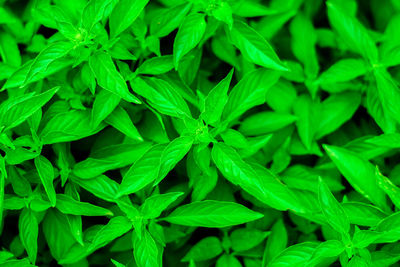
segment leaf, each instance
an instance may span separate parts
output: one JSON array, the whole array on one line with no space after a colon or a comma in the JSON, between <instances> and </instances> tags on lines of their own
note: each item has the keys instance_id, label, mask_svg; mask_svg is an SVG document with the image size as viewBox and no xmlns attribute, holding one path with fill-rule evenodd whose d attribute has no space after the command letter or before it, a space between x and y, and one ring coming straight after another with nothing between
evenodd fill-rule
<instances>
[{"instance_id":1,"label":"leaf","mask_svg":"<svg viewBox=\"0 0 400 267\"><path fill-rule=\"evenodd\" d=\"M92 241L88 249L90 251L94 251L105 246L117 238L128 232L132 228L132 224L126 217L122 216L112 217L108 223L100 228L94 236Z\"/></svg>"},{"instance_id":2,"label":"leaf","mask_svg":"<svg viewBox=\"0 0 400 267\"><path fill-rule=\"evenodd\" d=\"M96 96L94 101L92 110L91 115L91 124L93 127L97 127L101 122L113 112L120 102L121 98L117 95L106 90L102 89Z\"/></svg>"},{"instance_id":3,"label":"leaf","mask_svg":"<svg viewBox=\"0 0 400 267\"><path fill-rule=\"evenodd\" d=\"M380 172L378 168L376 168L376 175L378 182L377 182L379 186L389 197L395 206L399 208L400 206L400 190L390 179L386 177Z\"/></svg>"},{"instance_id":4,"label":"leaf","mask_svg":"<svg viewBox=\"0 0 400 267\"><path fill-rule=\"evenodd\" d=\"M230 234L231 243L232 245L232 249L235 251L245 251L253 248L258 245L265 240L265 239L269 234L269 232L265 232L255 229L244 228L240 228L235 230Z\"/></svg>"},{"instance_id":5,"label":"leaf","mask_svg":"<svg viewBox=\"0 0 400 267\"><path fill-rule=\"evenodd\" d=\"M379 98L383 107L383 111L390 117L400 123L399 115L400 113L400 109L397 104L400 99L400 90L397 84L390 75L385 69L379 69L374 69L374 73L376 80Z\"/></svg>"},{"instance_id":6,"label":"leaf","mask_svg":"<svg viewBox=\"0 0 400 267\"><path fill-rule=\"evenodd\" d=\"M337 61L319 76L318 82L322 84L331 84L335 83L351 81L362 75L366 74L368 70L368 67L364 61L360 59L346 58L348 59L342 59Z\"/></svg>"},{"instance_id":7,"label":"leaf","mask_svg":"<svg viewBox=\"0 0 400 267\"><path fill-rule=\"evenodd\" d=\"M130 93L126 83L122 76L117 70L112 60L111 56L104 52L97 52L89 57L89 63L90 67L94 74L99 85L103 88L117 95L126 101L131 102L137 104L141 103L139 99Z\"/></svg>"},{"instance_id":8,"label":"leaf","mask_svg":"<svg viewBox=\"0 0 400 267\"><path fill-rule=\"evenodd\" d=\"M110 16L110 23L109 21L111 36L114 37L118 35L131 26L135 20L140 14L149 1L150 0L122 0L117 3L112 12Z\"/></svg>"},{"instance_id":9,"label":"leaf","mask_svg":"<svg viewBox=\"0 0 400 267\"><path fill-rule=\"evenodd\" d=\"M123 264L118 262L115 260L111 259L111 261L115 266L116 267L124 267L127 266Z\"/></svg>"},{"instance_id":10,"label":"leaf","mask_svg":"<svg viewBox=\"0 0 400 267\"><path fill-rule=\"evenodd\" d=\"M157 179L159 171L161 157L166 146L167 145L159 144L152 147L130 167L123 177L121 184L118 191L119 192L119 196L131 194L136 192L143 188Z\"/></svg>"},{"instance_id":11,"label":"leaf","mask_svg":"<svg viewBox=\"0 0 400 267\"><path fill-rule=\"evenodd\" d=\"M298 201L290 190L283 184L270 172L266 169L260 166L250 165L243 161L234 149L222 143L217 143L213 145L212 154L212 158L217 167L224 176L227 179L232 183L240 186L247 192L262 202L276 209L281 210L293 209L294 210L300 211L297 205Z\"/></svg>"},{"instance_id":12,"label":"leaf","mask_svg":"<svg viewBox=\"0 0 400 267\"><path fill-rule=\"evenodd\" d=\"M118 183L104 175L100 175L100 176L94 178L88 179L83 179L76 177L72 176L72 178L73 182L93 194L97 197L104 200L111 202L114 202L118 193Z\"/></svg>"},{"instance_id":13,"label":"leaf","mask_svg":"<svg viewBox=\"0 0 400 267\"><path fill-rule=\"evenodd\" d=\"M232 129L228 129L220 134L221 137L225 144L235 148L243 148L241 149L248 147L248 143L246 138L238 131Z\"/></svg>"},{"instance_id":14,"label":"leaf","mask_svg":"<svg viewBox=\"0 0 400 267\"><path fill-rule=\"evenodd\" d=\"M145 218L151 219L159 217L164 210L178 198L184 194L183 192L173 192L169 193L161 194L151 196L151 197L147 198L141 207L141 211Z\"/></svg>"},{"instance_id":15,"label":"leaf","mask_svg":"<svg viewBox=\"0 0 400 267\"><path fill-rule=\"evenodd\" d=\"M188 262L192 260L195 261L203 261L211 259L216 257L221 254L223 250L221 244L221 243L218 238L214 236L210 236L202 239L193 246L186 254L183 258L182 261L184 262Z\"/></svg>"},{"instance_id":16,"label":"leaf","mask_svg":"<svg viewBox=\"0 0 400 267\"><path fill-rule=\"evenodd\" d=\"M157 75L169 72L170 71L174 68L173 57L174 56L169 55L165 55L167 56L154 57L147 60L142 63L138 68L136 72L139 74Z\"/></svg>"},{"instance_id":17,"label":"leaf","mask_svg":"<svg viewBox=\"0 0 400 267\"><path fill-rule=\"evenodd\" d=\"M112 216L113 214L112 212L104 208L93 205L89 203L83 202L78 201L73 199L73 198L63 194L57 194L57 199L56 208L65 214L77 215L90 216Z\"/></svg>"},{"instance_id":18,"label":"leaf","mask_svg":"<svg viewBox=\"0 0 400 267\"><path fill-rule=\"evenodd\" d=\"M117 107L106 119L106 123L110 124L111 125L122 133L131 138L135 140L142 141L143 141L143 139L135 126L132 122L129 115L123 108L119 107Z\"/></svg>"},{"instance_id":19,"label":"leaf","mask_svg":"<svg viewBox=\"0 0 400 267\"><path fill-rule=\"evenodd\" d=\"M221 228L241 224L259 219L263 217L262 214L252 211L245 207L237 203L220 201L208 200L196 202L181 206L176 209L168 216L162 219L174 224L184 225L189 226L208 227Z\"/></svg>"},{"instance_id":20,"label":"leaf","mask_svg":"<svg viewBox=\"0 0 400 267\"><path fill-rule=\"evenodd\" d=\"M52 89L40 94L36 95L31 95L22 97L12 98L7 101L4 101L0 106L0 125L5 126L4 131L8 130L17 126L22 123L31 116L51 99L60 87L56 87Z\"/></svg>"},{"instance_id":21,"label":"leaf","mask_svg":"<svg viewBox=\"0 0 400 267\"><path fill-rule=\"evenodd\" d=\"M376 226L386 215L378 208L374 206L360 202L349 202L347 203L342 203L342 206L351 224L355 224L363 226Z\"/></svg>"},{"instance_id":22,"label":"leaf","mask_svg":"<svg viewBox=\"0 0 400 267\"><path fill-rule=\"evenodd\" d=\"M335 164L339 170L347 180L354 188L357 191L373 203L384 210L388 209L387 208L386 201L384 193L377 185L377 180L375 176L375 170L372 164L365 160L361 158L355 153L339 147L324 145L324 148L330 158Z\"/></svg>"},{"instance_id":23,"label":"leaf","mask_svg":"<svg viewBox=\"0 0 400 267\"><path fill-rule=\"evenodd\" d=\"M179 27L192 6L191 2L179 5L170 7L161 12L151 22L150 27L150 31L151 35L158 37L164 37L170 34L174 30Z\"/></svg>"},{"instance_id":24,"label":"leaf","mask_svg":"<svg viewBox=\"0 0 400 267\"><path fill-rule=\"evenodd\" d=\"M174 41L173 48L173 52L175 69L177 69L179 62L182 58L185 55L191 50L198 45L204 34L206 29L205 14L197 13L193 13L186 16L179 28Z\"/></svg>"},{"instance_id":25,"label":"leaf","mask_svg":"<svg viewBox=\"0 0 400 267\"><path fill-rule=\"evenodd\" d=\"M266 94L270 87L274 85L278 80L280 75L277 71L262 69L257 69L245 75L239 82L231 91L227 102L223 111L223 121L229 122L234 120L239 117L245 112L251 108L264 103Z\"/></svg>"},{"instance_id":26,"label":"leaf","mask_svg":"<svg viewBox=\"0 0 400 267\"><path fill-rule=\"evenodd\" d=\"M5 33L5 32L1 34L0 35L0 55L4 63L5 63L12 66L19 67L21 66L21 57L19 49L16 41L11 34ZM4 15L3 13L2 16Z\"/></svg>"},{"instance_id":27,"label":"leaf","mask_svg":"<svg viewBox=\"0 0 400 267\"><path fill-rule=\"evenodd\" d=\"M56 194L53 183L54 175L54 169L51 163L48 159L43 156L40 155L34 159L34 163L39 176L47 195L50 201L52 207L55 207L56 203Z\"/></svg>"},{"instance_id":28,"label":"leaf","mask_svg":"<svg viewBox=\"0 0 400 267\"><path fill-rule=\"evenodd\" d=\"M18 225L19 232L21 241L27 252L29 259L32 264L35 264L37 256L38 248L38 234L39 230L38 221L34 213L30 209L25 208L21 213L19 218Z\"/></svg>"},{"instance_id":29,"label":"leaf","mask_svg":"<svg viewBox=\"0 0 400 267\"><path fill-rule=\"evenodd\" d=\"M291 266L296 265L301 266L305 266L319 244L316 242L304 242L289 247L283 251L276 257L267 265L268 267L283 266Z\"/></svg>"},{"instance_id":30,"label":"leaf","mask_svg":"<svg viewBox=\"0 0 400 267\"><path fill-rule=\"evenodd\" d=\"M319 67L316 48L317 36L313 25L311 20L304 14L298 13L292 21L289 28L292 36L292 42L291 44L293 53L299 61L303 63L304 67L304 72L307 77L312 79L316 77L319 71ZM315 92L311 92L312 94Z\"/></svg>"},{"instance_id":31,"label":"leaf","mask_svg":"<svg viewBox=\"0 0 400 267\"><path fill-rule=\"evenodd\" d=\"M311 266L315 266L319 264L324 263L325 258L335 258L339 256L345 249L345 247L343 243L339 241L335 240L329 240L324 242L317 246L310 259L309 259L307 263Z\"/></svg>"},{"instance_id":32,"label":"leaf","mask_svg":"<svg viewBox=\"0 0 400 267\"><path fill-rule=\"evenodd\" d=\"M180 118L191 117L191 113L186 103L182 97L170 83L161 79L155 78L140 78L138 77L131 81L130 81L133 90L140 95L144 97L149 101L150 105L154 107L158 111L163 114L171 116Z\"/></svg>"},{"instance_id":33,"label":"leaf","mask_svg":"<svg viewBox=\"0 0 400 267\"><path fill-rule=\"evenodd\" d=\"M165 178L170 171L178 164L189 151L192 146L193 142L193 138L189 136L182 136L175 139L166 146L161 156L160 161L160 167L158 175L155 184L158 184L161 180Z\"/></svg>"},{"instance_id":34,"label":"leaf","mask_svg":"<svg viewBox=\"0 0 400 267\"><path fill-rule=\"evenodd\" d=\"M225 78L220 81L217 85L212 88L205 99L204 104L204 109L201 115L202 119L208 124L214 125L212 124L219 122L222 115L223 110L228 100L228 96L227 95L232 78L233 74L233 68Z\"/></svg>"},{"instance_id":35,"label":"leaf","mask_svg":"<svg viewBox=\"0 0 400 267\"><path fill-rule=\"evenodd\" d=\"M375 121L379 126L385 133L392 133L396 132L396 120L390 116L389 115L384 108L382 103L379 97L379 91L375 89L377 88L375 86L371 85L367 87L367 89L366 106L369 113L374 119Z\"/></svg>"},{"instance_id":36,"label":"leaf","mask_svg":"<svg viewBox=\"0 0 400 267\"><path fill-rule=\"evenodd\" d=\"M338 128L352 117L358 108L361 102L361 97L359 93L353 92L343 92L345 93L334 94L321 103L321 111L319 124L316 133L316 138L318 139L337 130Z\"/></svg>"},{"instance_id":37,"label":"leaf","mask_svg":"<svg viewBox=\"0 0 400 267\"><path fill-rule=\"evenodd\" d=\"M243 120L239 128L239 131L248 136L267 134L268 133L274 132L289 125L293 123L297 120L297 117L287 113L282 113L267 111L259 112L253 115L249 116Z\"/></svg>"},{"instance_id":38,"label":"leaf","mask_svg":"<svg viewBox=\"0 0 400 267\"><path fill-rule=\"evenodd\" d=\"M286 248L288 241L288 234L282 219L280 219L276 222L275 222L271 229L271 233L268 238L266 244L263 257L263 262L262 266L266 266L266 263L269 262L278 255Z\"/></svg>"},{"instance_id":39,"label":"leaf","mask_svg":"<svg viewBox=\"0 0 400 267\"><path fill-rule=\"evenodd\" d=\"M232 30L230 30L229 35L231 41L240 51L246 59L254 63L263 67L272 69L280 71L287 71L287 69L282 63L269 43L255 30L242 21L235 20L233 26Z\"/></svg>"},{"instance_id":40,"label":"leaf","mask_svg":"<svg viewBox=\"0 0 400 267\"><path fill-rule=\"evenodd\" d=\"M234 255L230 254L231 255L225 254L224 254L217 260L216 267L225 267L229 266L234 267L241 267L242 265L238 259Z\"/></svg>"},{"instance_id":41,"label":"leaf","mask_svg":"<svg viewBox=\"0 0 400 267\"><path fill-rule=\"evenodd\" d=\"M320 119L320 104L312 99L307 95L302 95L295 101L293 109L295 116L298 118L296 122L297 129L300 139L304 145L307 150L311 150L312 146Z\"/></svg>"},{"instance_id":42,"label":"leaf","mask_svg":"<svg viewBox=\"0 0 400 267\"><path fill-rule=\"evenodd\" d=\"M90 32L92 29L94 25L95 25L102 20L106 13L106 10L108 10L114 6L115 0L100 0L96 1L89 1L83 9L81 21L82 21L82 26Z\"/></svg>"},{"instance_id":43,"label":"leaf","mask_svg":"<svg viewBox=\"0 0 400 267\"><path fill-rule=\"evenodd\" d=\"M329 189L325 182L319 177L319 181L318 196L320 205L323 213L329 225L335 230L342 234L348 234L350 230L350 224L346 214L344 210L339 203L332 194Z\"/></svg>"},{"instance_id":44,"label":"leaf","mask_svg":"<svg viewBox=\"0 0 400 267\"><path fill-rule=\"evenodd\" d=\"M354 247L359 248L365 248L367 247L380 237L382 236L382 233L380 232L375 231L371 230L359 230L357 226L354 234L352 241Z\"/></svg>"},{"instance_id":45,"label":"leaf","mask_svg":"<svg viewBox=\"0 0 400 267\"><path fill-rule=\"evenodd\" d=\"M134 255L135 261L138 267L155 267L160 266L158 261L159 253L157 246L155 241L151 235L148 231L144 231L140 239L133 235L133 239Z\"/></svg>"},{"instance_id":46,"label":"leaf","mask_svg":"<svg viewBox=\"0 0 400 267\"><path fill-rule=\"evenodd\" d=\"M395 212L385 218L378 223L374 229L376 231L382 233L382 237L381 235L376 242L377 243L381 243L396 242L400 239L399 224L400 216L400 212Z\"/></svg>"},{"instance_id":47,"label":"leaf","mask_svg":"<svg viewBox=\"0 0 400 267\"><path fill-rule=\"evenodd\" d=\"M105 125L101 124L95 128L91 127L90 119L90 115L88 111L72 110L71 111L59 113L50 119L40 132L39 136L43 144L51 144L63 142L68 142L78 140L85 137L92 135L96 133L105 127Z\"/></svg>"},{"instance_id":48,"label":"leaf","mask_svg":"<svg viewBox=\"0 0 400 267\"><path fill-rule=\"evenodd\" d=\"M39 74L46 71L52 63L68 54L71 50L73 48L73 44L70 42L58 41L60 42L55 42L51 44L41 51L37 57L33 60L29 67L23 83L25 85L33 81L34 77Z\"/></svg>"},{"instance_id":49,"label":"leaf","mask_svg":"<svg viewBox=\"0 0 400 267\"><path fill-rule=\"evenodd\" d=\"M339 4L340 1L334 0L329 0L326 5L327 5L327 12L330 23L334 30L338 32L339 35L346 44L348 48L358 53L368 60L372 63L376 62L378 58L378 54L377 49L373 40L369 35L367 31L359 21L355 17L344 10Z\"/></svg>"}]
</instances>

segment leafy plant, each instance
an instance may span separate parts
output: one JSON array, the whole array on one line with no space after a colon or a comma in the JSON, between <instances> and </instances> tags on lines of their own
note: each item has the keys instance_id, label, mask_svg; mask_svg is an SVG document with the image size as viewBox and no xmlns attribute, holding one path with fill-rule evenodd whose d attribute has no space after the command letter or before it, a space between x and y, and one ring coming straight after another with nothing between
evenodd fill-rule
<instances>
[{"instance_id":1,"label":"leafy plant","mask_svg":"<svg viewBox=\"0 0 400 267\"><path fill-rule=\"evenodd\" d=\"M0 266L136 266L140 267L183 266L251 267L310 266L400 266L400 178L399 152L400 146L400 5L398 1L314 0L40 0L0 0Z\"/></svg>"}]
</instances>

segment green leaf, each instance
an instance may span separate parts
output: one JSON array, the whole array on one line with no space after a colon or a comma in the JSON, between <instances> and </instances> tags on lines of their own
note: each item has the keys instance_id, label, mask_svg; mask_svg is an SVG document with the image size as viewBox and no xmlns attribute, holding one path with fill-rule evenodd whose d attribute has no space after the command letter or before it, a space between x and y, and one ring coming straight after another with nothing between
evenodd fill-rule
<instances>
[{"instance_id":1,"label":"green leaf","mask_svg":"<svg viewBox=\"0 0 400 267\"><path fill-rule=\"evenodd\" d=\"M164 80L156 78L140 78L138 77L130 81L133 90L140 95L146 98L151 106L161 113L167 115L180 118L191 117L191 113L186 103L182 97L178 92L171 84Z\"/></svg>"},{"instance_id":2,"label":"green leaf","mask_svg":"<svg viewBox=\"0 0 400 267\"><path fill-rule=\"evenodd\" d=\"M288 241L288 234L282 219L280 219L272 226L271 231L271 233L268 238L267 241L264 252L263 258L263 262L262 266L266 266L266 263L269 262L278 255L286 248Z\"/></svg>"},{"instance_id":3,"label":"green leaf","mask_svg":"<svg viewBox=\"0 0 400 267\"><path fill-rule=\"evenodd\" d=\"M179 62L182 58L185 55L191 50L198 45L204 34L206 29L205 14L197 13L192 13L185 17L185 18L180 26L175 38L173 48L173 52L175 69L177 69Z\"/></svg>"},{"instance_id":4,"label":"green leaf","mask_svg":"<svg viewBox=\"0 0 400 267\"><path fill-rule=\"evenodd\" d=\"M281 71L286 71L288 70L282 63L269 43L255 30L242 21L235 20L233 26L232 30L229 31L229 36L232 42L240 51L246 59L256 64L264 67Z\"/></svg>"},{"instance_id":5,"label":"green leaf","mask_svg":"<svg viewBox=\"0 0 400 267\"><path fill-rule=\"evenodd\" d=\"M365 248L367 247L380 237L382 236L382 233L380 232L375 231L371 230L359 230L357 226L354 234L352 241L354 247L359 248Z\"/></svg>"},{"instance_id":6,"label":"green leaf","mask_svg":"<svg viewBox=\"0 0 400 267\"><path fill-rule=\"evenodd\" d=\"M270 267L281 266L279 267L290 266L307 266L306 264L313 254L315 250L319 244L316 242L303 242L305 243L300 243L289 247L283 251L266 266Z\"/></svg>"},{"instance_id":7,"label":"green leaf","mask_svg":"<svg viewBox=\"0 0 400 267\"><path fill-rule=\"evenodd\" d=\"M238 259L233 255L224 254L217 260L216 267L241 267L242 265Z\"/></svg>"},{"instance_id":8,"label":"green leaf","mask_svg":"<svg viewBox=\"0 0 400 267\"><path fill-rule=\"evenodd\" d=\"M386 177L380 172L378 168L376 168L376 175L378 182L379 187L387 194L395 206L398 208L400 207L400 188L395 185L390 179Z\"/></svg>"},{"instance_id":9,"label":"green leaf","mask_svg":"<svg viewBox=\"0 0 400 267\"><path fill-rule=\"evenodd\" d=\"M378 238L377 243L381 243L396 242L400 239L400 231L399 226L400 216L400 212L396 212L388 216L379 222L374 229L375 230L382 233L382 236Z\"/></svg>"},{"instance_id":10,"label":"green leaf","mask_svg":"<svg viewBox=\"0 0 400 267\"><path fill-rule=\"evenodd\" d=\"M51 144L63 142L68 142L78 140L85 137L92 135L96 133L105 127L105 125L101 124L95 128L91 127L90 119L90 115L88 111L72 110L71 111L59 113L50 119L40 132L39 136L43 144Z\"/></svg>"},{"instance_id":11,"label":"green leaf","mask_svg":"<svg viewBox=\"0 0 400 267\"><path fill-rule=\"evenodd\" d=\"M334 94L329 97L321 103L321 111L319 124L316 133L316 138L318 139L337 130L341 126L352 117L358 108L361 102L361 94L354 92L343 92L345 93Z\"/></svg>"},{"instance_id":12,"label":"green leaf","mask_svg":"<svg viewBox=\"0 0 400 267\"><path fill-rule=\"evenodd\" d=\"M246 138L238 131L231 129L227 129L227 130L221 133L220 135L225 144L235 148L244 148L248 147L248 143Z\"/></svg>"},{"instance_id":13,"label":"green leaf","mask_svg":"<svg viewBox=\"0 0 400 267\"><path fill-rule=\"evenodd\" d=\"M141 235L140 239L135 236L137 235L133 235L133 241L134 255L135 261L138 267L155 267L160 266L158 256L159 258L159 251L157 245L155 241L149 232L145 230Z\"/></svg>"},{"instance_id":14,"label":"green leaf","mask_svg":"<svg viewBox=\"0 0 400 267\"><path fill-rule=\"evenodd\" d=\"M179 27L192 6L191 2L171 7L164 10L159 14L151 21L150 28L150 34L157 37L164 37L170 34L174 30Z\"/></svg>"},{"instance_id":15,"label":"green leaf","mask_svg":"<svg viewBox=\"0 0 400 267\"><path fill-rule=\"evenodd\" d=\"M289 125L293 123L297 120L297 117L287 113L282 113L267 111L259 112L253 115L246 117L242 122L239 128L239 131L248 136L261 135L269 133L274 132Z\"/></svg>"},{"instance_id":16,"label":"green leaf","mask_svg":"<svg viewBox=\"0 0 400 267\"><path fill-rule=\"evenodd\" d=\"M350 229L350 224L346 214L344 210L339 203L332 194L329 189L326 183L319 177L319 183L318 196L321 209L328 223L331 227L337 231L342 234L348 234Z\"/></svg>"},{"instance_id":17,"label":"green leaf","mask_svg":"<svg viewBox=\"0 0 400 267\"><path fill-rule=\"evenodd\" d=\"M90 216L112 216L113 214L111 211L104 208L93 205L89 203L83 202L78 201L69 196L62 194L57 194L57 197L56 208L60 211L65 214L77 215Z\"/></svg>"},{"instance_id":18,"label":"green leaf","mask_svg":"<svg viewBox=\"0 0 400 267\"><path fill-rule=\"evenodd\" d=\"M175 139L166 146L161 156L160 161L160 166L158 176L156 180L155 184L158 184L161 180L165 178L170 171L178 164L189 151L192 146L193 142L193 138L189 136L182 136Z\"/></svg>"},{"instance_id":19,"label":"green leaf","mask_svg":"<svg viewBox=\"0 0 400 267\"><path fill-rule=\"evenodd\" d=\"M141 207L141 212L145 218L151 219L159 217L164 210L178 198L184 194L183 192L173 192L169 193L161 194L151 196L151 197L147 198Z\"/></svg>"},{"instance_id":20,"label":"green leaf","mask_svg":"<svg viewBox=\"0 0 400 267\"><path fill-rule=\"evenodd\" d=\"M304 145L307 150L311 150L320 119L320 104L316 101L312 100L308 95L303 94L297 98L295 102L293 107L294 113L298 119L297 119L296 123L297 129L300 139Z\"/></svg>"},{"instance_id":21,"label":"green leaf","mask_svg":"<svg viewBox=\"0 0 400 267\"><path fill-rule=\"evenodd\" d=\"M186 254L183 258L182 261L184 262L188 262L192 260L195 261L203 261L211 259L216 257L221 254L223 250L221 244L220 240L216 237L215 236L211 236L202 239L193 246Z\"/></svg>"},{"instance_id":22,"label":"green leaf","mask_svg":"<svg viewBox=\"0 0 400 267\"><path fill-rule=\"evenodd\" d=\"M381 103L383 107L383 112L386 113L390 117L395 120L399 123L400 121L399 117L400 113L400 109L397 104L400 99L400 90L396 82L386 70L381 68L375 68L374 73L376 80L379 98Z\"/></svg>"},{"instance_id":23,"label":"green leaf","mask_svg":"<svg viewBox=\"0 0 400 267\"><path fill-rule=\"evenodd\" d=\"M102 20L105 16L108 10L113 7L116 1L114 0L99 0L95 1L89 1L84 8L82 13L81 22L83 27L90 32L92 29L94 25L95 25Z\"/></svg>"},{"instance_id":24,"label":"green leaf","mask_svg":"<svg viewBox=\"0 0 400 267\"><path fill-rule=\"evenodd\" d=\"M5 32L3 32L0 36L0 55L2 59L3 62L11 66L20 67L21 65L21 57L19 49L16 40L9 34Z\"/></svg>"},{"instance_id":25,"label":"green leaf","mask_svg":"<svg viewBox=\"0 0 400 267\"><path fill-rule=\"evenodd\" d=\"M269 234L269 232L264 232L256 229L244 228L240 228L235 230L230 234L231 243L232 247L233 250L238 252L241 251L245 251L253 248L258 245L265 240L265 239Z\"/></svg>"},{"instance_id":26,"label":"green leaf","mask_svg":"<svg viewBox=\"0 0 400 267\"><path fill-rule=\"evenodd\" d=\"M130 194L138 191L154 181L158 178L161 157L166 146L167 145L159 144L152 147L130 167L123 177L121 184L119 188L119 196Z\"/></svg>"},{"instance_id":27,"label":"green leaf","mask_svg":"<svg viewBox=\"0 0 400 267\"><path fill-rule=\"evenodd\" d=\"M54 176L54 169L51 163L48 159L43 156L40 155L34 159L34 163L38 173L41 181L48 197L53 208L56 204L56 194L53 183Z\"/></svg>"},{"instance_id":28,"label":"green leaf","mask_svg":"<svg viewBox=\"0 0 400 267\"><path fill-rule=\"evenodd\" d=\"M134 21L138 17L149 1L150 0L120 0L116 5L111 13L109 21L111 36L114 37L118 35L131 26Z\"/></svg>"},{"instance_id":29,"label":"green leaf","mask_svg":"<svg viewBox=\"0 0 400 267\"><path fill-rule=\"evenodd\" d=\"M39 230L38 221L34 213L30 209L25 208L21 213L19 218L18 225L19 233L21 241L27 252L29 259L32 264L35 264L37 256L38 248L38 234Z\"/></svg>"},{"instance_id":30,"label":"green leaf","mask_svg":"<svg viewBox=\"0 0 400 267\"><path fill-rule=\"evenodd\" d=\"M292 50L297 59L304 65L304 72L307 77L313 79L317 76L319 71L319 67L316 49L317 36L313 25L311 20L304 14L298 13L292 21L290 25L290 30L292 37Z\"/></svg>"},{"instance_id":31,"label":"green leaf","mask_svg":"<svg viewBox=\"0 0 400 267\"><path fill-rule=\"evenodd\" d=\"M386 215L378 208L374 206L360 202L349 202L347 203L342 203L342 206L351 224L355 224L363 226L376 226Z\"/></svg>"},{"instance_id":32,"label":"green leaf","mask_svg":"<svg viewBox=\"0 0 400 267\"><path fill-rule=\"evenodd\" d=\"M378 58L378 52L374 42L368 33L366 29L353 15L348 12L340 5L340 1L336 0L330 0L326 2L328 17L331 25L345 43L349 49L358 53L368 60L372 63L376 62Z\"/></svg>"},{"instance_id":33,"label":"green leaf","mask_svg":"<svg viewBox=\"0 0 400 267\"><path fill-rule=\"evenodd\" d=\"M143 139L135 126L132 121L128 113L121 107L117 107L106 119L106 122L122 133L131 138L135 140L142 141L143 141Z\"/></svg>"},{"instance_id":34,"label":"green leaf","mask_svg":"<svg viewBox=\"0 0 400 267\"><path fill-rule=\"evenodd\" d=\"M174 68L173 60L173 56L169 55L165 55L167 56L154 57L147 60L142 63L138 68L136 72L138 74L158 75L161 74L166 73L170 71Z\"/></svg>"},{"instance_id":35,"label":"green leaf","mask_svg":"<svg viewBox=\"0 0 400 267\"><path fill-rule=\"evenodd\" d=\"M105 246L117 238L128 232L132 228L132 224L126 217L122 216L112 217L108 223L100 228L94 236L92 241L88 249L90 251L94 251Z\"/></svg>"},{"instance_id":36,"label":"green leaf","mask_svg":"<svg viewBox=\"0 0 400 267\"><path fill-rule=\"evenodd\" d=\"M5 127L4 131L8 130L17 126L22 123L31 116L51 99L60 87L56 87L43 93L37 95L33 95L23 96L15 98L11 98L7 101L4 101L0 106L0 125Z\"/></svg>"},{"instance_id":37,"label":"green leaf","mask_svg":"<svg viewBox=\"0 0 400 267\"><path fill-rule=\"evenodd\" d=\"M226 102L227 104L228 98L227 94L232 79L233 73L233 68L223 80L222 80L215 86L210 91L205 99L204 104L204 110L202 111L201 118L208 124L212 125L220 121Z\"/></svg>"},{"instance_id":38,"label":"green leaf","mask_svg":"<svg viewBox=\"0 0 400 267\"><path fill-rule=\"evenodd\" d=\"M242 160L237 152L232 148L222 143L215 143L212 150L212 157L214 162L223 175L227 179L232 183L240 186L247 192L262 202L276 209L281 210L293 209L294 210L301 211L297 206L298 201L290 190L283 184L268 170L260 166L252 165L248 164Z\"/></svg>"},{"instance_id":39,"label":"green leaf","mask_svg":"<svg viewBox=\"0 0 400 267\"><path fill-rule=\"evenodd\" d=\"M345 249L345 245L341 242L336 240L329 240L324 242L317 246L310 259L308 260L307 265L311 266L315 266L319 264L323 264L325 259L330 258L335 258L339 256Z\"/></svg>"},{"instance_id":40,"label":"green leaf","mask_svg":"<svg viewBox=\"0 0 400 267\"><path fill-rule=\"evenodd\" d=\"M126 83L122 75L118 72L110 55L104 52L97 52L89 57L89 63L90 67L94 74L99 85L103 88L117 95L123 99L129 102L139 104L141 103L139 99L130 93Z\"/></svg>"},{"instance_id":41,"label":"green leaf","mask_svg":"<svg viewBox=\"0 0 400 267\"><path fill-rule=\"evenodd\" d=\"M37 75L46 71L52 63L68 54L71 50L73 48L73 44L71 42L67 42L59 41L60 42L55 42L51 44L41 51L37 57L33 60L28 69L26 76L24 80L23 85L25 85L33 81L33 78Z\"/></svg>"},{"instance_id":42,"label":"green leaf","mask_svg":"<svg viewBox=\"0 0 400 267\"><path fill-rule=\"evenodd\" d=\"M117 260L111 259L111 261L114 265L116 267L124 267L127 266L123 264L116 261Z\"/></svg>"},{"instance_id":43,"label":"green leaf","mask_svg":"<svg viewBox=\"0 0 400 267\"><path fill-rule=\"evenodd\" d=\"M262 214L252 211L245 207L239 204L231 202L208 200L196 202L181 206L176 209L168 216L162 219L174 224L184 225L189 226L208 227L221 228L241 224L259 219L263 217Z\"/></svg>"},{"instance_id":44,"label":"green leaf","mask_svg":"<svg viewBox=\"0 0 400 267\"><path fill-rule=\"evenodd\" d=\"M121 98L117 95L106 90L102 89L96 96L94 101L92 110L91 115L91 124L93 127L97 127L103 120L113 112L120 102Z\"/></svg>"},{"instance_id":45,"label":"green leaf","mask_svg":"<svg viewBox=\"0 0 400 267\"><path fill-rule=\"evenodd\" d=\"M235 87L231 91L227 102L223 111L223 119L226 123L234 120L239 117L245 112L251 108L264 103L266 94L270 87L274 85L278 80L280 75L277 71L262 69L257 69L245 75Z\"/></svg>"},{"instance_id":46,"label":"green leaf","mask_svg":"<svg viewBox=\"0 0 400 267\"><path fill-rule=\"evenodd\" d=\"M387 206L384 192L378 187L377 180L375 174L375 169L373 165L360 157L355 153L340 147L324 145L324 148L330 158L335 164L339 170L347 180L354 188L357 191L373 203L384 210L386 210Z\"/></svg>"},{"instance_id":47,"label":"green leaf","mask_svg":"<svg viewBox=\"0 0 400 267\"><path fill-rule=\"evenodd\" d=\"M358 59L349 58L343 59L337 61L319 76L318 81L321 84L331 84L350 81L355 79L360 76L366 74L368 70L368 66L366 64L364 60Z\"/></svg>"},{"instance_id":48,"label":"green leaf","mask_svg":"<svg viewBox=\"0 0 400 267\"><path fill-rule=\"evenodd\" d=\"M100 175L100 176L94 178L88 179L83 179L76 177L72 176L72 178L73 182L94 195L99 198L110 202L114 202L118 193L118 183L104 175Z\"/></svg>"},{"instance_id":49,"label":"green leaf","mask_svg":"<svg viewBox=\"0 0 400 267\"><path fill-rule=\"evenodd\" d=\"M69 227L67 219L67 216L54 209L50 209L46 214L43 220L43 232L50 250L51 254L56 260L60 260L68 251L74 243L76 243L75 239L70 231L66 231Z\"/></svg>"}]
</instances>

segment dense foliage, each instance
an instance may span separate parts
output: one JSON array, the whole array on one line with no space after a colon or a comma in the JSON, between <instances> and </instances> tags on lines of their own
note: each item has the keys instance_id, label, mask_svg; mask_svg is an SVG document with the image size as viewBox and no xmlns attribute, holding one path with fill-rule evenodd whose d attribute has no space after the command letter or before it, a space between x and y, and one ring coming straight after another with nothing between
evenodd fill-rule
<instances>
[{"instance_id":1,"label":"dense foliage","mask_svg":"<svg viewBox=\"0 0 400 267\"><path fill-rule=\"evenodd\" d=\"M66 0L0 0L0 213L1 237L0 266L136 266L140 267L181 266L251 267L354 266L400 266L400 163L400 126L400 2L395 0Z\"/></svg>"}]
</instances>

